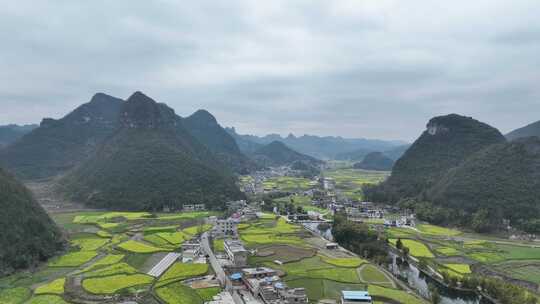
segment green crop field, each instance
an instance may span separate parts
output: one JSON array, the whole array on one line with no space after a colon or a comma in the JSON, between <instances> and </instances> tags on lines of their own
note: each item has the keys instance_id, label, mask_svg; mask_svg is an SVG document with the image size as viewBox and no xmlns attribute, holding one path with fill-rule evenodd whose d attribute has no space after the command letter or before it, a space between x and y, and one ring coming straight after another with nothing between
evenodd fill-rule
<instances>
[{"instance_id":1,"label":"green crop field","mask_svg":"<svg viewBox=\"0 0 540 304\"><path fill-rule=\"evenodd\" d=\"M443 227L427 224L420 224L416 226L416 227L421 233L426 234L438 236L455 236L461 234L460 230L451 229Z\"/></svg>"},{"instance_id":2,"label":"green crop field","mask_svg":"<svg viewBox=\"0 0 540 304\"><path fill-rule=\"evenodd\" d=\"M222 239L214 239L213 242L213 250L217 252L223 252L225 251L224 246L224 240Z\"/></svg>"},{"instance_id":3,"label":"green crop field","mask_svg":"<svg viewBox=\"0 0 540 304\"><path fill-rule=\"evenodd\" d=\"M156 233L156 234L145 235L143 238L143 240L154 245L158 247L168 247L172 245L172 244L168 242L168 241L161 237Z\"/></svg>"},{"instance_id":4,"label":"green crop field","mask_svg":"<svg viewBox=\"0 0 540 304\"><path fill-rule=\"evenodd\" d=\"M284 176L282 177L278 177L270 178L263 182L263 187L268 190L277 189L281 191L305 191L311 189L311 184L310 186L311 181L306 178L292 177Z\"/></svg>"},{"instance_id":5,"label":"green crop field","mask_svg":"<svg viewBox=\"0 0 540 304\"><path fill-rule=\"evenodd\" d=\"M55 294L59 295L64 293L64 287L66 279L65 278L61 278L53 281L47 284L37 287L34 292L36 295L45 294Z\"/></svg>"},{"instance_id":6,"label":"green crop field","mask_svg":"<svg viewBox=\"0 0 540 304\"><path fill-rule=\"evenodd\" d=\"M24 304L70 304L62 299L60 296L55 295L40 295L32 298L27 302Z\"/></svg>"},{"instance_id":7,"label":"green crop field","mask_svg":"<svg viewBox=\"0 0 540 304\"><path fill-rule=\"evenodd\" d=\"M426 245L419 241L408 239L402 239L402 242L403 246L408 247L410 251L410 255L414 256L415 257L420 257L433 258L434 256L433 254ZM389 239L389 242L395 246L397 239Z\"/></svg>"},{"instance_id":8,"label":"green crop field","mask_svg":"<svg viewBox=\"0 0 540 304\"><path fill-rule=\"evenodd\" d=\"M369 285L368 291L372 297L392 300L402 304L428 304L428 302L422 299L416 297L403 291L394 289L386 288L375 285Z\"/></svg>"},{"instance_id":9,"label":"green crop field","mask_svg":"<svg viewBox=\"0 0 540 304\"><path fill-rule=\"evenodd\" d=\"M183 232L179 231L180 232L166 233L167 232L157 233L156 235L161 238L165 240L169 243L175 245L180 245L185 241L190 239L190 236Z\"/></svg>"},{"instance_id":10,"label":"green crop field","mask_svg":"<svg viewBox=\"0 0 540 304\"><path fill-rule=\"evenodd\" d=\"M455 256L460 255L460 252L456 249L452 247L438 247L440 248L436 248L436 252L439 254L447 256Z\"/></svg>"},{"instance_id":11,"label":"green crop field","mask_svg":"<svg viewBox=\"0 0 540 304\"><path fill-rule=\"evenodd\" d=\"M194 277L205 275L209 270L208 264L186 264L178 262L170 267L159 279L157 285L162 286L166 285L172 282L178 281Z\"/></svg>"},{"instance_id":12,"label":"green crop field","mask_svg":"<svg viewBox=\"0 0 540 304\"><path fill-rule=\"evenodd\" d=\"M82 251L80 252L75 252L69 253L51 261L49 264L50 267L73 267L80 266L88 262L99 254L95 251Z\"/></svg>"},{"instance_id":13,"label":"green crop field","mask_svg":"<svg viewBox=\"0 0 540 304\"><path fill-rule=\"evenodd\" d=\"M9 304L19 304L30 298L31 294L31 292L28 288L20 287L16 287L18 288L4 289L0 289L0 303Z\"/></svg>"},{"instance_id":14,"label":"green crop field","mask_svg":"<svg viewBox=\"0 0 540 304\"><path fill-rule=\"evenodd\" d=\"M250 264L260 264L266 262L272 262L277 260L285 263L290 262L298 261L302 259L312 257L316 254L316 250L309 248L303 248L295 246L287 245L270 245L268 246L262 246L257 248L257 254L249 257Z\"/></svg>"},{"instance_id":15,"label":"green crop field","mask_svg":"<svg viewBox=\"0 0 540 304\"><path fill-rule=\"evenodd\" d=\"M84 279L82 283L83 288L89 292L95 294L114 294L114 293L129 287L141 286L148 285L152 283L154 279L148 275L138 274L129 274L131 275L119 274L121 275L116 275L104 277L100 277Z\"/></svg>"},{"instance_id":16,"label":"green crop field","mask_svg":"<svg viewBox=\"0 0 540 304\"><path fill-rule=\"evenodd\" d=\"M301 278L316 278L333 280L335 281L349 283L360 283L356 269L349 267L337 267L333 265L325 263L319 256L315 256L315 257L304 259L298 262L287 263L283 265L278 265L267 263L268 267L279 269L283 271L287 274L286 280Z\"/></svg>"},{"instance_id":17,"label":"green crop field","mask_svg":"<svg viewBox=\"0 0 540 304\"><path fill-rule=\"evenodd\" d=\"M183 233L188 235L190 236L194 236L200 233L202 233L208 231L212 228L212 226L208 224L204 224L206 225L194 226L190 227L182 230Z\"/></svg>"},{"instance_id":18,"label":"green crop field","mask_svg":"<svg viewBox=\"0 0 540 304\"><path fill-rule=\"evenodd\" d=\"M391 286L391 283L385 275L378 269L375 266L371 265L366 265L361 268L360 274L362 279L367 283L374 283L379 285L383 284L384 285L390 284Z\"/></svg>"},{"instance_id":19,"label":"green crop field","mask_svg":"<svg viewBox=\"0 0 540 304\"><path fill-rule=\"evenodd\" d=\"M75 239L71 241L71 245L78 247L82 251L94 251L105 245L105 244L109 242L109 240L108 239L100 238L81 238L79 239Z\"/></svg>"},{"instance_id":20,"label":"green crop field","mask_svg":"<svg viewBox=\"0 0 540 304\"><path fill-rule=\"evenodd\" d=\"M365 263L369 263L365 260L361 259L357 257L347 258L334 258L322 257L322 260L326 263L336 266L341 267L351 267L356 268L360 266Z\"/></svg>"},{"instance_id":21,"label":"green crop field","mask_svg":"<svg viewBox=\"0 0 540 304\"><path fill-rule=\"evenodd\" d=\"M194 289L204 302L211 301L215 295L219 294L221 292L221 288L215 287L209 287L211 288Z\"/></svg>"},{"instance_id":22,"label":"green crop field","mask_svg":"<svg viewBox=\"0 0 540 304\"><path fill-rule=\"evenodd\" d=\"M540 259L540 248L535 247L523 246L515 246L509 245L497 244L496 247L500 252L504 259L511 260L525 260Z\"/></svg>"},{"instance_id":23,"label":"green crop field","mask_svg":"<svg viewBox=\"0 0 540 304\"><path fill-rule=\"evenodd\" d=\"M137 241L129 240L129 241L119 244L118 247L122 249L130 252L141 253L152 253L166 251L170 251L170 249L157 247L145 244Z\"/></svg>"},{"instance_id":24,"label":"green crop field","mask_svg":"<svg viewBox=\"0 0 540 304\"><path fill-rule=\"evenodd\" d=\"M178 227L177 225L168 225L170 226L166 226L148 227L144 228L143 232L144 232L145 235L153 234L154 233L167 232L172 233L177 231Z\"/></svg>"},{"instance_id":25,"label":"green crop field","mask_svg":"<svg viewBox=\"0 0 540 304\"><path fill-rule=\"evenodd\" d=\"M195 290L188 287L184 285L179 282L171 284L156 289L156 293L161 300L168 304L203 304L203 298Z\"/></svg>"},{"instance_id":26,"label":"green crop field","mask_svg":"<svg viewBox=\"0 0 540 304\"><path fill-rule=\"evenodd\" d=\"M106 266L118 263L123 259L124 259L125 255L121 254L110 254L100 259L91 265L80 271L84 272L92 270L98 268L102 266Z\"/></svg>"},{"instance_id":27,"label":"green crop field","mask_svg":"<svg viewBox=\"0 0 540 304\"><path fill-rule=\"evenodd\" d=\"M87 278L94 277L100 277L113 275L118 274L135 274L139 271L126 263L118 263L116 264L110 265L108 266L87 272L83 275Z\"/></svg>"},{"instance_id":28,"label":"green crop field","mask_svg":"<svg viewBox=\"0 0 540 304\"><path fill-rule=\"evenodd\" d=\"M540 284L540 260L514 260L512 261L508 261L496 264L494 266L496 270L501 272L514 278L529 281L535 283Z\"/></svg>"}]
</instances>

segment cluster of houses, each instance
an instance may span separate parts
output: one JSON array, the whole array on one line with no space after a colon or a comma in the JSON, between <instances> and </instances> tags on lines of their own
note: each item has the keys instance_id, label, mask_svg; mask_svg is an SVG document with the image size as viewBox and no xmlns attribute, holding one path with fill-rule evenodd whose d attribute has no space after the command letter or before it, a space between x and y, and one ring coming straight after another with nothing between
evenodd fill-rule
<instances>
[{"instance_id":1,"label":"cluster of houses","mask_svg":"<svg viewBox=\"0 0 540 304\"><path fill-rule=\"evenodd\" d=\"M265 304L291 304L296 303L300 304L304 303L308 303L308 298L304 288L290 288L281 279L278 275L276 270L265 267L258 267L256 268L243 268L238 272L230 274L230 278L233 283L233 286L247 288L253 296L260 298Z\"/></svg>"}]
</instances>

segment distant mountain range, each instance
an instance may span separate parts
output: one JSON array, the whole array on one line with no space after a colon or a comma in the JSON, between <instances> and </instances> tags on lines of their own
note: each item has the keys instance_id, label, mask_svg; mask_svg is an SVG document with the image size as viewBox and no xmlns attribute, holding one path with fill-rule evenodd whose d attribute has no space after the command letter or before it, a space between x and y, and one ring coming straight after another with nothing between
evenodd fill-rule
<instances>
[{"instance_id":1,"label":"distant mountain range","mask_svg":"<svg viewBox=\"0 0 540 304\"><path fill-rule=\"evenodd\" d=\"M368 153L378 151L386 151L408 143L401 141L389 141L369 139L350 139L339 137L335 137L329 136L323 137L311 135L305 135L298 137L291 134L286 137L282 137L276 134L272 134L262 137L251 135L241 135L237 133L235 128L225 128L233 137L242 151L247 154L255 152L261 145L265 145L275 141L282 142L289 147L301 153L320 159L335 159L339 154L360 150L364 150Z\"/></svg>"},{"instance_id":2,"label":"distant mountain range","mask_svg":"<svg viewBox=\"0 0 540 304\"><path fill-rule=\"evenodd\" d=\"M508 142L498 130L486 124L468 117L452 114L445 116L435 117L428 122L427 128L400 159L395 164L391 175L388 180L377 186L365 187L364 192L369 200L399 203L406 207L413 208L421 219L440 224L456 224L470 227L477 231L489 231L503 226L503 219L509 219L512 225L532 232L540 232L540 191L540 139L536 137L523 138Z\"/></svg>"},{"instance_id":3,"label":"distant mountain range","mask_svg":"<svg viewBox=\"0 0 540 304\"><path fill-rule=\"evenodd\" d=\"M537 121L521 128L515 130L505 135L508 140L515 140L515 139L527 137L534 136L540 137L540 121Z\"/></svg>"},{"instance_id":4,"label":"distant mountain range","mask_svg":"<svg viewBox=\"0 0 540 304\"><path fill-rule=\"evenodd\" d=\"M46 260L62 249L64 244L61 232L38 203L34 200L29 190L12 176L0 168L0 211L0 225L1 229L0 238L0 277L16 270L30 267Z\"/></svg>"},{"instance_id":5,"label":"distant mountain range","mask_svg":"<svg viewBox=\"0 0 540 304\"><path fill-rule=\"evenodd\" d=\"M24 125L20 126L18 125L12 124L10 125L0 126L0 148L11 144L20 138L34 129L39 126L34 124L28 125Z\"/></svg>"},{"instance_id":6,"label":"distant mountain range","mask_svg":"<svg viewBox=\"0 0 540 304\"><path fill-rule=\"evenodd\" d=\"M95 153L62 178L58 184L59 190L74 199L95 207L126 210L159 210L166 206L171 207L180 207L186 203L203 203L212 208L220 208L227 200L244 198L236 186L230 169L224 164L203 144L190 134L184 125L183 119L176 115L174 111L164 104L158 103L140 92L136 92L125 102L121 105L118 124L112 135L101 143ZM190 119L195 121L200 113ZM204 120L208 120L208 115L204 114ZM199 129L204 128L198 124Z\"/></svg>"}]
</instances>

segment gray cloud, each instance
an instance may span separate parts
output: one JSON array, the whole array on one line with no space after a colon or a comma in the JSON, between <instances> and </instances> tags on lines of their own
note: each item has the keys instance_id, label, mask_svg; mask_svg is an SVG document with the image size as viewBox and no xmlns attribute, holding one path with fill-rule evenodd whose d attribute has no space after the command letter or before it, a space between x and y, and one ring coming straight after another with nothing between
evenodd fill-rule
<instances>
[{"instance_id":1,"label":"gray cloud","mask_svg":"<svg viewBox=\"0 0 540 304\"><path fill-rule=\"evenodd\" d=\"M176 1L50 1L9 1L0 8L0 124L37 122L43 117L61 117L99 91L125 98L138 89L176 109L184 117L199 108L205 108L214 113L223 125L236 126L241 132L261 134L273 132L414 140L431 116L453 112L472 116L498 127L504 132L540 119L540 56L540 21L537 17L540 3L534 0L431 1L367 0L299 0L259 1L245 0L180 2Z\"/></svg>"}]
</instances>

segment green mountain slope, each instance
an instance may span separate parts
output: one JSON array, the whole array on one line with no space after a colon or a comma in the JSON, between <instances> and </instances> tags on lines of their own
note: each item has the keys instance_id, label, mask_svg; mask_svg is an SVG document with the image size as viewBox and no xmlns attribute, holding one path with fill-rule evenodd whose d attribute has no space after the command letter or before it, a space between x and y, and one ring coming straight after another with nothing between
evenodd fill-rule
<instances>
[{"instance_id":1,"label":"green mountain slope","mask_svg":"<svg viewBox=\"0 0 540 304\"><path fill-rule=\"evenodd\" d=\"M260 148L254 153L253 152L253 157L257 162L263 166L279 166L290 165L297 161L302 162L308 164L312 166L317 166L323 164L323 162L317 159L307 155L302 154L293 150L280 141L274 141L269 144L264 146Z\"/></svg>"},{"instance_id":2,"label":"green mountain slope","mask_svg":"<svg viewBox=\"0 0 540 304\"><path fill-rule=\"evenodd\" d=\"M122 100L103 94L99 93L92 98L90 102L82 105L61 119L57 120L51 119L44 119L38 128L27 134L15 143L0 151L0 163L19 177L23 179L34 179L50 177L69 170L94 153L97 146L116 129L119 112L122 104Z\"/></svg>"},{"instance_id":3,"label":"green mountain slope","mask_svg":"<svg viewBox=\"0 0 540 304\"><path fill-rule=\"evenodd\" d=\"M426 130L422 134L395 164L388 180L378 186L365 189L369 199L377 201L386 201L395 202L404 198L417 196L433 185L450 169L459 165L468 157L474 153L493 144L506 142L504 136L496 129L486 124L473 119L455 114L436 117L428 122Z\"/></svg>"},{"instance_id":4,"label":"green mountain slope","mask_svg":"<svg viewBox=\"0 0 540 304\"><path fill-rule=\"evenodd\" d=\"M46 260L52 256L63 247L62 235L60 231L54 223L45 212L33 198L29 190L12 176L8 174L2 169L0 169L0 225L1 229L0 238L0 276L10 273L15 270L26 268Z\"/></svg>"},{"instance_id":5,"label":"green mountain slope","mask_svg":"<svg viewBox=\"0 0 540 304\"><path fill-rule=\"evenodd\" d=\"M427 199L438 206L463 212L467 215L476 214L476 221L465 221L475 225L476 230L486 230L502 225L502 219L510 219L512 224L527 229L530 219L539 226L532 229L536 232L540 231L540 224L536 219L540 218L540 138L530 137L516 140L512 142L494 145L474 154L459 166L451 170L428 192Z\"/></svg>"},{"instance_id":6,"label":"green mountain slope","mask_svg":"<svg viewBox=\"0 0 540 304\"><path fill-rule=\"evenodd\" d=\"M221 127L213 115L205 110L199 110L182 121L188 132L212 151L217 158L232 169L236 173L244 174L256 169L257 165L241 152L235 140L226 130Z\"/></svg>"},{"instance_id":7,"label":"green mountain slope","mask_svg":"<svg viewBox=\"0 0 540 304\"><path fill-rule=\"evenodd\" d=\"M160 210L163 206L178 207L187 203L205 203L208 207L219 208L226 200L242 198L242 194L236 186L230 172L222 163L215 159L209 150L189 134L182 124L182 119L176 115L172 109L163 104L159 104L140 92L136 92L126 101L121 110L119 126L112 136L103 143L96 154L89 159L81 166L62 179L59 190L65 193L72 198L83 202L91 206L123 210Z\"/></svg>"},{"instance_id":8,"label":"green mountain slope","mask_svg":"<svg viewBox=\"0 0 540 304\"><path fill-rule=\"evenodd\" d=\"M381 152L372 152L365 156L361 162L355 164L353 168L360 169L368 170L383 171L391 171L394 164L394 161L390 158L386 156Z\"/></svg>"},{"instance_id":9,"label":"green mountain slope","mask_svg":"<svg viewBox=\"0 0 540 304\"><path fill-rule=\"evenodd\" d=\"M521 128L515 130L505 135L508 140L515 140L515 139L527 137L534 136L540 137L540 121L537 121Z\"/></svg>"}]
</instances>

